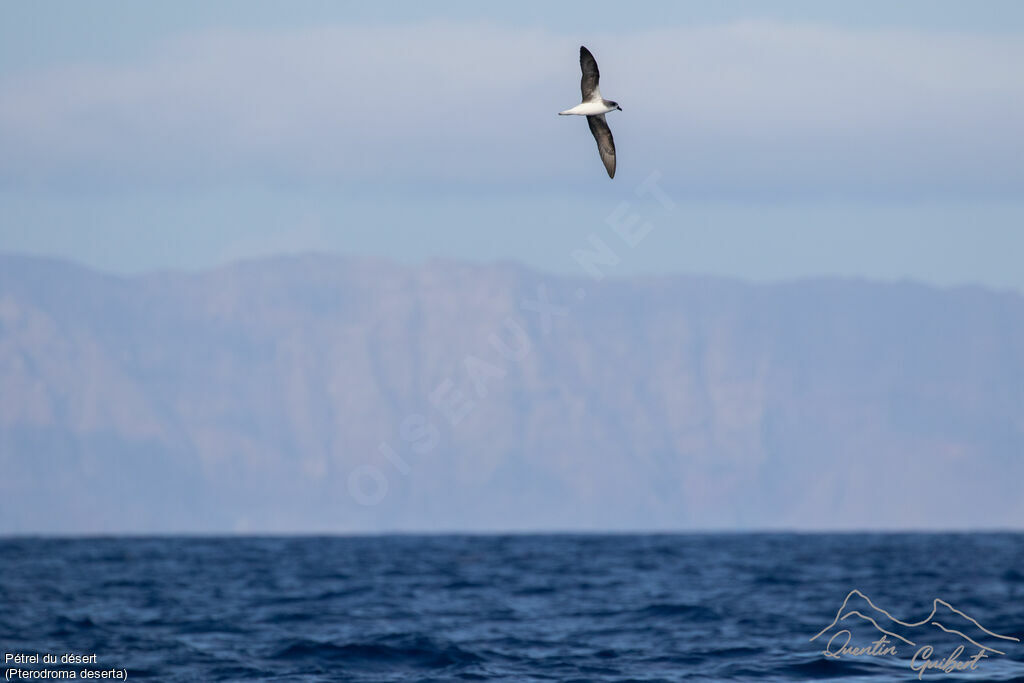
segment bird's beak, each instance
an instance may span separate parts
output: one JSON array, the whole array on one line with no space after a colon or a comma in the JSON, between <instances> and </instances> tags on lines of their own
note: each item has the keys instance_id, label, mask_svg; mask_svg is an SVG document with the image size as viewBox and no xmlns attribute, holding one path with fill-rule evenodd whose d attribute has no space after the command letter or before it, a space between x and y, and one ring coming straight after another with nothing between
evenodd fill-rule
<instances>
[{"instance_id":1,"label":"bird's beak","mask_svg":"<svg viewBox=\"0 0 1024 683\"><path fill-rule=\"evenodd\" d=\"M622 110L621 106L617 106L617 108L619 111L623 111Z\"/></svg>"}]
</instances>

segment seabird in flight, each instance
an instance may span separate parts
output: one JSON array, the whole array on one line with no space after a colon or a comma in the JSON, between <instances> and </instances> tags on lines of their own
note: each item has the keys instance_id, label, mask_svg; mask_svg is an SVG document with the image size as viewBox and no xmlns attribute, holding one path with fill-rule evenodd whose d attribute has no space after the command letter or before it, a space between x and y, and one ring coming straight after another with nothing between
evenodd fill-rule
<instances>
[{"instance_id":1,"label":"seabird in flight","mask_svg":"<svg viewBox=\"0 0 1024 683\"><path fill-rule=\"evenodd\" d=\"M574 107L558 113L562 115L582 115L587 117L588 124L597 144L601 158L610 178L614 178L616 165L616 155L613 137L605 119L605 113L621 109L617 103L603 98L599 89L599 69L593 56L586 47L580 46L580 62L582 74L581 83L582 102Z\"/></svg>"}]
</instances>

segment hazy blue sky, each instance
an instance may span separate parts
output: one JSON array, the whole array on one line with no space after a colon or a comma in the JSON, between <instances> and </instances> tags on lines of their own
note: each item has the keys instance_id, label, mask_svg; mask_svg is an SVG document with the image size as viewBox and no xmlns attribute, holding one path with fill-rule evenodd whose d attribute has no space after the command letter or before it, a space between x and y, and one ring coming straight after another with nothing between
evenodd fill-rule
<instances>
[{"instance_id":1,"label":"hazy blue sky","mask_svg":"<svg viewBox=\"0 0 1024 683\"><path fill-rule=\"evenodd\" d=\"M619 268L627 273L697 271L764 279L830 274L951 283L972 282L1024 289L1024 4L1015 2L579 3L572 5L447 3L440 9L419 3L241 2L37 2L0 4L0 250L59 255L117 272L209 265L283 251L326 250L415 261L433 257L516 260L553 271L578 271L569 254L593 233L607 234L606 219L625 201L657 229ZM578 45L591 47L602 68L602 90L625 109L608 116L618 145L619 173L613 182L605 176L585 122L555 115L578 100ZM671 211L636 197L636 188L655 171L677 206Z\"/></svg>"}]
</instances>

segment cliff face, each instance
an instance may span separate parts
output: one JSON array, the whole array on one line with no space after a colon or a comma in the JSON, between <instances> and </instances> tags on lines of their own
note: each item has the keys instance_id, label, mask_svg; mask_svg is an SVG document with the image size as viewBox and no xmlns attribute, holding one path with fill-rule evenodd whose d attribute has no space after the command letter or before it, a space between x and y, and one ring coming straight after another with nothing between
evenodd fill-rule
<instances>
[{"instance_id":1,"label":"cliff face","mask_svg":"<svg viewBox=\"0 0 1024 683\"><path fill-rule=\"evenodd\" d=\"M323 256L271 259L211 271L114 278L63 263L21 256L1 256L0 278L0 532L454 529L963 527L1024 525L1019 486L1024 479L1024 297L974 288L939 290L917 285L828 280L762 286L694 277L601 282L556 277L509 265L438 263L415 267Z\"/></svg>"}]
</instances>

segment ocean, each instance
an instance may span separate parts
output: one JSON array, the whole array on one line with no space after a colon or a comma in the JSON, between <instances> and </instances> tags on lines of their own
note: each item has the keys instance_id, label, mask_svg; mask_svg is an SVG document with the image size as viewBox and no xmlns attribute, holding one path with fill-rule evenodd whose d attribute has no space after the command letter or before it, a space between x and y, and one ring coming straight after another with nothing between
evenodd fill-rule
<instances>
[{"instance_id":1,"label":"ocean","mask_svg":"<svg viewBox=\"0 0 1024 683\"><path fill-rule=\"evenodd\" d=\"M1024 681L1024 534L765 534L654 535L404 535L337 537L0 538L0 655L6 680L85 676L170 681L678 681L683 680Z\"/></svg>"}]
</instances>

